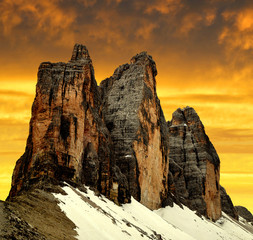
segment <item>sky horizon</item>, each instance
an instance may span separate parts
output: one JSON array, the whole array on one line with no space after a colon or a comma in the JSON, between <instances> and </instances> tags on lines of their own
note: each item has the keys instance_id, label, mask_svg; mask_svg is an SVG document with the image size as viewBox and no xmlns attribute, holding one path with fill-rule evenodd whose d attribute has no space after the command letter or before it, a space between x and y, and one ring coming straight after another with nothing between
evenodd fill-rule
<instances>
[{"instance_id":1,"label":"sky horizon","mask_svg":"<svg viewBox=\"0 0 253 240\"><path fill-rule=\"evenodd\" d=\"M0 47L1 51L0 66L0 155L1 162L0 177L0 199L4 200L10 187L11 176L15 163L24 152L26 141L28 134L32 103L35 96L35 88L39 64L44 61L59 62L66 62L70 60L74 43L86 44L92 60L98 85L103 79L112 75L114 70L120 65L129 62L131 57L142 51L147 51L153 58L157 66L157 92L167 121L171 119L172 113L178 108L190 106L195 109L204 125L205 129L221 160L221 185L225 187L234 204L245 206L253 213L253 83L253 2L248 0L149 0L145 1L107 0L96 1L80 0L53 0L49 1L3 0L0 4L1 15L0 20Z\"/></svg>"}]
</instances>

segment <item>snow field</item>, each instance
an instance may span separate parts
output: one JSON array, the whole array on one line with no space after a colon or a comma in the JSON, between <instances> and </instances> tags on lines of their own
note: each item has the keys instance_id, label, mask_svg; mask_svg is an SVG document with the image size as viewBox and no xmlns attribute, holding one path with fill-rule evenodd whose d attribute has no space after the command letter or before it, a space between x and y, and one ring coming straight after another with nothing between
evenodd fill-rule
<instances>
[{"instance_id":1,"label":"snow field","mask_svg":"<svg viewBox=\"0 0 253 240\"><path fill-rule=\"evenodd\" d=\"M86 194L70 186L66 186L62 188L68 195L56 194L53 195L60 201L59 206L69 219L73 221L76 226L76 230L78 234L77 239L82 240L123 240L132 239L137 240L141 239L186 240L253 240L253 235L247 231L235 221L226 215L215 223L199 217L192 211L186 207L183 209L178 206L162 208L155 211L150 210L132 198L132 203L121 206L117 205L103 196L95 196L94 192L88 189Z\"/></svg>"}]
</instances>

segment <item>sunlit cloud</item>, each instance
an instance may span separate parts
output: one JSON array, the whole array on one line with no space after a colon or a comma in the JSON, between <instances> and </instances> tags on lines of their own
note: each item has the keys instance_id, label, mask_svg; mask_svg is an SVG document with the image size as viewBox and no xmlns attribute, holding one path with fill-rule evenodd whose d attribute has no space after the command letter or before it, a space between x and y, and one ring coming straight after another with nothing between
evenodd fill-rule
<instances>
[{"instance_id":1,"label":"sunlit cloud","mask_svg":"<svg viewBox=\"0 0 253 240\"><path fill-rule=\"evenodd\" d=\"M162 14L169 14L177 12L183 7L183 4L181 0L155 0L154 3L147 5L145 12L148 13L152 13L150 12L156 11Z\"/></svg>"},{"instance_id":2,"label":"sunlit cloud","mask_svg":"<svg viewBox=\"0 0 253 240\"><path fill-rule=\"evenodd\" d=\"M219 37L219 42L223 44L228 45L229 48L233 50L237 48L244 50L252 50L253 48L253 6L244 6L244 8L239 10L229 10L225 11L222 15L224 19L227 24L224 27L224 28Z\"/></svg>"},{"instance_id":3,"label":"sunlit cloud","mask_svg":"<svg viewBox=\"0 0 253 240\"><path fill-rule=\"evenodd\" d=\"M95 5L97 1L98 0L77 0L84 5L86 7L91 7Z\"/></svg>"},{"instance_id":4,"label":"sunlit cloud","mask_svg":"<svg viewBox=\"0 0 253 240\"><path fill-rule=\"evenodd\" d=\"M157 82L157 90L166 119L170 120L173 112L179 107L191 106L195 108L205 126L206 131L219 154L223 172L252 171L253 167L251 163L253 156L252 148L253 110L253 54L253 5L251 1L241 0L198 0L194 1L174 0L156 0L136 1L114 0L80 0L74 1L56 0L48 1L30 0L1 0L0 5L1 12L0 19L0 143L1 170L4 164L14 167L15 162L23 153L28 133L32 102L35 94L36 75L40 62L45 61L57 62L69 60L73 46L75 42L87 45L95 68L95 77L98 82L113 74L115 68L124 63L129 62L132 56L142 51L148 51L155 61L158 69ZM228 180L223 185L231 186Z\"/></svg>"},{"instance_id":5,"label":"sunlit cloud","mask_svg":"<svg viewBox=\"0 0 253 240\"><path fill-rule=\"evenodd\" d=\"M204 21L207 26L209 26L213 24L217 16L216 9L214 8L212 9L207 9L205 10Z\"/></svg>"},{"instance_id":6,"label":"sunlit cloud","mask_svg":"<svg viewBox=\"0 0 253 240\"><path fill-rule=\"evenodd\" d=\"M184 16L182 20L182 24L180 28L180 33L184 35L189 33L192 29L196 28L196 27L199 23L203 21L203 17L200 14L196 13L190 13L185 16Z\"/></svg>"},{"instance_id":7,"label":"sunlit cloud","mask_svg":"<svg viewBox=\"0 0 253 240\"><path fill-rule=\"evenodd\" d=\"M232 95L214 94L187 94L187 93L183 95L178 95L171 96L161 97L161 100L165 102L168 101L174 101L180 99L180 100L184 100L190 102L194 101L197 102L201 102L205 101L205 103L238 103L238 101L246 100L250 99L250 100L253 104L253 96Z\"/></svg>"},{"instance_id":8,"label":"sunlit cloud","mask_svg":"<svg viewBox=\"0 0 253 240\"><path fill-rule=\"evenodd\" d=\"M28 97L26 96L32 97L34 96L30 94L26 92L25 92L10 90L4 90L0 89L0 97L1 95L10 96L19 96L19 97L23 96Z\"/></svg>"},{"instance_id":9,"label":"sunlit cloud","mask_svg":"<svg viewBox=\"0 0 253 240\"><path fill-rule=\"evenodd\" d=\"M151 35L153 30L157 27L157 25L153 23L146 23L148 24L143 24L143 26L138 29L136 33L136 36L143 39L147 40L149 39Z\"/></svg>"},{"instance_id":10,"label":"sunlit cloud","mask_svg":"<svg viewBox=\"0 0 253 240\"><path fill-rule=\"evenodd\" d=\"M51 39L58 36L58 41L65 43L64 37L70 40L73 36L71 29L76 18L75 12L70 9L64 9L60 7L60 0L44 1L33 0L29 1L23 0L3 0L0 4L1 13L0 20L2 24L4 36L7 37L14 33L19 34L22 28L26 28L27 32L23 39L24 41L30 34L35 35L39 33L44 33L46 38Z\"/></svg>"}]
</instances>

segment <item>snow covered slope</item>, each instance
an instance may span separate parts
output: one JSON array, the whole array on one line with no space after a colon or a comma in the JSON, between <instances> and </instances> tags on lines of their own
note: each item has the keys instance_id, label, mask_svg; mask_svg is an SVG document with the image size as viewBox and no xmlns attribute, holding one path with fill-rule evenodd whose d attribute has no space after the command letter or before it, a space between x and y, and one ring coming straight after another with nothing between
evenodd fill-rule
<instances>
[{"instance_id":1,"label":"snow covered slope","mask_svg":"<svg viewBox=\"0 0 253 240\"><path fill-rule=\"evenodd\" d=\"M67 195L58 194L54 194L56 198L60 201L59 206L76 225L76 230L78 234L77 239L84 240L102 240L106 239L110 240L141 239L185 240L199 239L204 240L253 240L253 234L246 230L241 225L224 214L223 218L215 223L200 218L194 212L187 208L182 209L175 204L173 208L168 207L154 211L150 210L132 198L132 203L118 206L103 196L95 196L94 192L88 189L86 193L80 191L69 186L63 188Z\"/></svg>"}]
</instances>

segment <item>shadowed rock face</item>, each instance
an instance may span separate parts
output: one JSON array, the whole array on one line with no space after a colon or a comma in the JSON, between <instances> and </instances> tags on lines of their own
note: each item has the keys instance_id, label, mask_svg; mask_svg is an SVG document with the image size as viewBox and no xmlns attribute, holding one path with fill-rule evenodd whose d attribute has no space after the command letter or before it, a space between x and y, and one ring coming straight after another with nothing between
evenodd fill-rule
<instances>
[{"instance_id":1,"label":"shadowed rock face","mask_svg":"<svg viewBox=\"0 0 253 240\"><path fill-rule=\"evenodd\" d=\"M113 155L111 151L111 141L109 132L105 126L100 106L101 101L96 82L94 76L94 72L91 59L85 46L76 44L73 51L71 61L67 63L55 63L45 62L40 65L38 73L38 82L36 88L36 95L32 109L32 117L30 123L30 130L25 153L17 162L13 175L11 192L9 196L13 197L23 189L29 188L31 185L40 183L44 179L56 182L60 180L72 181L76 183L84 183L97 189L106 196L111 196L116 202L118 197L124 202L129 200L127 196L127 190L125 185L125 179L115 165ZM121 192L121 197L117 196L119 188Z\"/></svg>"},{"instance_id":2,"label":"shadowed rock face","mask_svg":"<svg viewBox=\"0 0 253 240\"><path fill-rule=\"evenodd\" d=\"M227 193L225 189L221 186L220 185L220 189L221 203L222 211L224 212L235 219L239 220L238 219L238 214L234 206L230 197Z\"/></svg>"},{"instance_id":3,"label":"shadowed rock face","mask_svg":"<svg viewBox=\"0 0 253 240\"><path fill-rule=\"evenodd\" d=\"M105 118L106 125L111 133L116 161L116 164L127 178L131 195L145 205L151 209L155 209L161 206L163 202L167 197L168 191L167 179L168 175L168 132L165 119L156 92L156 82L155 77L157 73L155 62L145 51L131 58L131 64L125 64L116 69L113 76L103 81L100 86L103 99L103 111Z\"/></svg>"},{"instance_id":4,"label":"shadowed rock face","mask_svg":"<svg viewBox=\"0 0 253 240\"><path fill-rule=\"evenodd\" d=\"M246 220L253 225L253 216L250 211L246 208L242 206L235 206L235 208L238 213L238 215L242 217Z\"/></svg>"},{"instance_id":5,"label":"shadowed rock face","mask_svg":"<svg viewBox=\"0 0 253 240\"><path fill-rule=\"evenodd\" d=\"M193 108L187 107L184 109L179 109L173 113L171 122L168 122L169 130L169 142L170 154L169 152L170 169L174 178L170 184L175 187L175 191L179 196L181 202L187 205L191 208L198 211L200 214L205 215L214 220L218 219L221 215L220 192L219 193L220 187L219 181L220 175L220 163L219 158L211 142L205 133L204 127L197 114Z\"/></svg>"}]
</instances>

